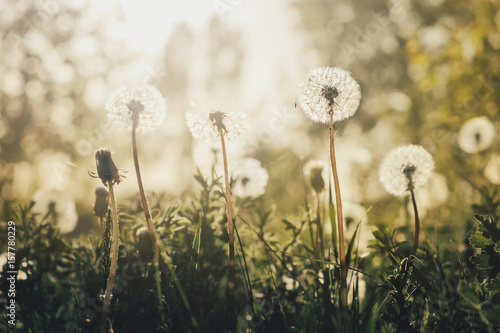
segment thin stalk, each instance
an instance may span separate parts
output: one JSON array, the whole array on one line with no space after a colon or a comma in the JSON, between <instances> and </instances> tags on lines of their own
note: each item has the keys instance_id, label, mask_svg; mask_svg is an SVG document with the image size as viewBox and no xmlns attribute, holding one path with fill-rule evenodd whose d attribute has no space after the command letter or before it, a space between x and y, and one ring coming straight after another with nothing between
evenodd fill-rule
<instances>
[{"instance_id":1,"label":"thin stalk","mask_svg":"<svg viewBox=\"0 0 500 333\"><path fill-rule=\"evenodd\" d=\"M244 265L245 270L248 282L249 295L250 303L253 312L253 293L250 278L249 274L248 267L244 250L242 244L241 239L239 235L239 233L237 229L236 224L234 224L234 229L235 229L238 240L240 247L243 259Z\"/></svg>"},{"instance_id":2,"label":"thin stalk","mask_svg":"<svg viewBox=\"0 0 500 333\"><path fill-rule=\"evenodd\" d=\"M144 189L141 175L139 163L137 150L136 135L136 129L137 125L135 121L132 130L132 147L134 162L139 190L140 197L148 229L152 242L154 251L156 251L157 241L155 231L153 225L149 208Z\"/></svg>"},{"instance_id":3,"label":"thin stalk","mask_svg":"<svg viewBox=\"0 0 500 333\"><path fill-rule=\"evenodd\" d=\"M323 230L321 220L321 208L320 206L321 194L322 193L318 192L316 193L316 197L317 203L316 201L317 219L317 245L319 254L318 259L324 259L324 255L323 234Z\"/></svg>"},{"instance_id":4,"label":"thin stalk","mask_svg":"<svg viewBox=\"0 0 500 333\"><path fill-rule=\"evenodd\" d=\"M234 232L233 215L231 199L230 185L228 167L223 127L219 127L218 129L221 140L225 179L225 191L227 207L228 228L229 242L229 258L228 281L228 292L227 297L228 309L228 313L230 321L230 333L236 333L235 301L234 288L234 278L235 274L234 267Z\"/></svg>"},{"instance_id":5,"label":"thin stalk","mask_svg":"<svg viewBox=\"0 0 500 333\"><path fill-rule=\"evenodd\" d=\"M141 175L138 157L137 149L136 134L136 130L138 123L138 118L133 116L132 137L132 147L134 162L136 173L140 197L148 229L152 243L153 250L155 254L154 258L155 276L157 288L157 295L159 312L163 320L162 301L161 290L160 269L160 265L161 257L159 254L159 250L156 235L152 221L150 212L144 189Z\"/></svg>"},{"instance_id":6,"label":"thin stalk","mask_svg":"<svg viewBox=\"0 0 500 333\"><path fill-rule=\"evenodd\" d=\"M323 309L325 314L326 330L328 332L334 332L334 325L332 319L333 311L331 302L330 289L330 270L324 262L320 264L322 267L321 271L323 275L322 294ZM325 249L323 243L323 231L321 219L321 192L316 192L316 211L317 215L316 219L317 225L317 240L318 248L320 252L320 256L317 258L324 260L325 258Z\"/></svg>"},{"instance_id":7,"label":"thin stalk","mask_svg":"<svg viewBox=\"0 0 500 333\"><path fill-rule=\"evenodd\" d=\"M119 245L119 233L118 218L116 202L113 184L109 180L108 185L111 201L113 224L113 237L112 258L109 275L105 292L101 317L100 328L100 333L106 333L107 320L109 309L111 297L111 292L113 287L117 266L118 253Z\"/></svg>"},{"instance_id":8,"label":"thin stalk","mask_svg":"<svg viewBox=\"0 0 500 333\"><path fill-rule=\"evenodd\" d=\"M335 189L337 212L337 219L339 242L340 269L341 287L341 299L342 321L341 329L342 333L348 332L347 325L348 327L348 310L347 287L347 267L345 258L344 243L343 221L341 196L336 164L334 142L333 119L333 113L330 117L329 127L330 141L330 155Z\"/></svg>"},{"instance_id":9,"label":"thin stalk","mask_svg":"<svg viewBox=\"0 0 500 333\"><path fill-rule=\"evenodd\" d=\"M308 189L307 188L306 182L304 178L304 174L303 165L301 162L301 169L302 181L304 189L304 195L305 207L307 215L307 219L309 226L309 230L311 242L315 256L317 258L316 253L317 253L314 239L312 223L311 218L309 212L309 206L307 198Z\"/></svg>"},{"instance_id":10,"label":"thin stalk","mask_svg":"<svg viewBox=\"0 0 500 333\"><path fill-rule=\"evenodd\" d=\"M410 187L411 198L414 210L415 222L415 230L413 243L412 254L415 256L418 248L419 239L420 227L420 223L418 213L417 206L413 189L413 186Z\"/></svg>"}]
</instances>

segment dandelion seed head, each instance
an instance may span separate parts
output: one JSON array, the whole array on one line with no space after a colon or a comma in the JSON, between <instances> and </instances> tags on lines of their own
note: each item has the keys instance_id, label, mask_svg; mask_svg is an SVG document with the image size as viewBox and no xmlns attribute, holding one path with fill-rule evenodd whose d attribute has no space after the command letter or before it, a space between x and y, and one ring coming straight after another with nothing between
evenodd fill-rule
<instances>
[{"instance_id":1,"label":"dandelion seed head","mask_svg":"<svg viewBox=\"0 0 500 333\"><path fill-rule=\"evenodd\" d=\"M309 74L307 82L302 85L302 91L299 100L299 104L305 112L308 118L316 122L328 124L332 114L334 122L349 118L355 113L359 105L361 97L361 93L359 85L350 72L337 67L322 67L314 70Z\"/></svg>"},{"instance_id":2,"label":"dandelion seed head","mask_svg":"<svg viewBox=\"0 0 500 333\"><path fill-rule=\"evenodd\" d=\"M423 147L416 145L409 145L397 148L393 150L387 155L382 164L380 170L379 178L385 189L391 194L397 196L403 196L410 188L408 186L419 187L425 184L434 168L434 162L432 156Z\"/></svg>"},{"instance_id":3,"label":"dandelion seed head","mask_svg":"<svg viewBox=\"0 0 500 333\"><path fill-rule=\"evenodd\" d=\"M321 193L325 188L325 183L328 178L328 173L329 167L327 163L323 161L319 160L310 160L305 164L304 169L304 176L316 193Z\"/></svg>"},{"instance_id":4,"label":"dandelion seed head","mask_svg":"<svg viewBox=\"0 0 500 333\"><path fill-rule=\"evenodd\" d=\"M60 190L51 188L42 188L35 192L32 199L35 203L33 207L33 212L37 213L42 217L48 213L52 217L62 233L65 234L73 231L77 225L78 219L75 202L68 196L68 194Z\"/></svg>"},{"instance_id":5,"label":"dandelion seed head","mask_svg":"<svg viewBox=\"0 0 500 333\"><path fill-rule=\"evenodd\" d=\"M122 87L112 93L111 97L106 104L107 116L113 123L125 128L131 129L136 117L137 125L137 131L146 132L152 130L162 124L165 118L166 106L165 100L157 89L153 86L145 85L146 86Z\"/></svg>"},{"instance_id":6,"label":"dandelion seed head","mask_svg":"<svg viewBox=\"0 0 500 333\"><path fill-rule=\"evenodd\" d=\"M500 184L500 155L496 154L494 154L490 159L486 166L484 170L484 174L487 179L493 184L498 185Z\"/></svg>"},{"instance_id":7,"label":"dandelion seed head","mask_svg":"<svg viewBox=\"0 0 500 333\"><path fill-rule=\"evenodd\" d=\"M488 118L484 116L480 117L476 117L469 120L463 124L460 130L458 138L458 145L465 153L477 153L488 149L492 144L496 136L496 131L494 126Z\"/></svg>"},{"instance_id":8,"label":"dandelion seed head","mask_svg":"<svg viewBox=\"0 0 500 333\"><path fill-rule=\"evenodd\" d=\"M235 195L241 198L256 198L264 194L267 186L269 176L267 170L261 166L260 161L252 158L247 158L240 161L233 170L232 177L236 179L232 191Z\"/></svg>"},{"instance_id":9,"label":"dandelion seed head","mask_svg":"<svg viewBox=\"0 0 500 333\"><path fill-rule=\"evenodd\" d=\"M195 139L215 139L219 138L219 128L222 128L224 136L231 140L241 135L246 128L246 115L239 112L232 112L226 113L218 111L211 111L207 112L203 111L193 112L190 111L186 113L186 122L189 129Z\"/></svg>"}]
</instances>

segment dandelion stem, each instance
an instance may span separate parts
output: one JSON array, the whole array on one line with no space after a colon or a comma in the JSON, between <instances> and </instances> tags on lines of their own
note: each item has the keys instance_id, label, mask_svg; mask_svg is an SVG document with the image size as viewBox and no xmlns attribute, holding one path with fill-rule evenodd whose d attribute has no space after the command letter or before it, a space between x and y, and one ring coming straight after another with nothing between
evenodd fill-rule
<instances>
[{"instance_id":1,"label":"dandelion stem","mask_svg":"<svg viewBox=\"0 0 500 333\"><path fill-rule=\"evenodd\" d=\"M155 255L154 259L155 273L157 288L157 293L159 312L163 318L163 313L161 310L162 299L161 294L161 283L159 270L161 258L157 242L156 235L152 221L150 212L144 189L141 175L138 157L137 149L136 134L136 130L138 123L138 115L133 116L132 137L132 147L134 162L139 190L141 202L145 216L146 222L151 239L153 248Z\"/></svg>"},{"instance_id":2,"label":"dandelion stem","mask_svg":"<svg viewBox=\"0 0 500 333\"><path fill-rule=\"evenodd\" d=\"M342 321L342 333L348 332L347 326L348 324L348 314L347 291L347 269L345 257L344 244L343 221L341 196L336 164L334 142L333 119L333 114L331 114L329 123L330 145L330 155L335 189L337 212L337 219L339 242L340 269L341 285L341 299Z\"/></svg>"},{"instance_id":3,"label":"dandelion stem","mask_svg":"<svg viewBox=\"0 0 500 333\"><path fill-rule=\"evenodd\" d=\"M227 158L224 135L224 127L219 127L218 129L221 140L225 179L225 187L227 207L228 228L229 240L229 258L228 281L228 308L230 323L230 333L236 333L234 287L234 234L233 213L232 208L230 187L228 167Z\"/></svg>"},{"instance_id":4,"label":"dandelion stem","mask_svg":"<svg viewBox=\"0 0 500 333\"><path fill-rule=\"evenodd\" d=\"M317 238L318 258L320 259L324 259L324 254L323 235L323 231L321 219L321 207L320 203L321 199L321 194L320 192L316 192L316 204L317 216L316 220L317 222Z\"/></svg>"},{"instance_id":5,"label":"dandelion stem","mask_svg":"<svg viewBox=\"0 0 500 333\"><path fill-rule=\"evenodd\" d=\"M417 251L418 247L419 239L420 228L420 224L417 207L416 201L414 193L413 187L410 187L411 198L414 210L415 222L415 228L414 239L413 243L412 254L415 255Z\"/></svg>"},{"instance_id":6,"label":"dandelion stem","mask_svg":"<svg viewBox=\"0 0 500 333\"><path fill-rule=\"evenodd\" d=\"M136 125L134 121L134 125L132 129L132 146L134 162L138 184L141 203L144 212L147 225L151 238L154 250L157 246L157 243L156 237L150 214L149 208L146 197L143 185L142 180L139 163L137 150L136 135Z\"/></svg>"},{"instance_id":7,"label":"dandelion stem","mask_svg":"<svg viewBox=\"0 0 500 333\"><path fill-rule=\"evenodd\" d=\"M107 320L109 309L111 297L111 292L113 287L117 266L118 253L119 243L119 233L118 218L116 202L113 185L112 181L108 181L108 184L111 202L113 225L113 236L112 259L105 294L103 303L103 307L101 316L100 329L100 333L106 333Z\"/></svg>"}]
</instances>

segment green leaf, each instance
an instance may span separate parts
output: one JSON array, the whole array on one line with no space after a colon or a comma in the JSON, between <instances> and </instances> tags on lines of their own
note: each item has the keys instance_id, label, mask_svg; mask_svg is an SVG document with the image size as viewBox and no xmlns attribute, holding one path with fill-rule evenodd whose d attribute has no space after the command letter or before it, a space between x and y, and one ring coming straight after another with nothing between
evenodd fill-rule
<instances>
[{"instance_id":1,"label":"green leaf","mask_svg":"<svg viewBox=\"0 0 500 333\"><path fill-rule=\"evenodd\" d=\"M500 274L497 274L496 278L490 281L486 284L486 289L488 292L495 293L500 293Z\"/></svg>"},{"instance_id":2,"label":"green leaf","mask_svg":"<svg viewBox=\"0 0 500 333\"><path fill-rule=\"evenodd\" d=\"M346 255L346 265L349 266L353 251L356 238L359 228L361 222L359 222L356 227L356 229L349 243Z\"/></svg>"},{"instance_id":3,"label":"green leaf","mask_svg":"<svg viewBox=\"0 0 500 333\"><path fill-rule=\"evenodd\" d=\"M202 220L202 215L200 215L199 221L196 229L195 236L193 242L192 248L193 250L193 254L191 257L191 266L195 269L197 269L198 261L199 254L201 246L200 247L201 241Z\"/></svg>"},{"instance_id":4,"label":"green leaf","mask_svg":"<svg viewBox=\"0 0 500 333\"><path fill-rule=\"evenodd\" d=\"M482 249L489 245L493 245L493 241L489 238L484 237L482 233L481 232L477 232L468 238L471 245L475 247L475 248Z\"/></svg>"},{"instance_id":5,"label":"green leaf","mask_svg":"<svg viewBox=\"0 0 500 333\"><path fill-rule=\"evenodd\" d=\"M384 245L388 244L387 243L387 236L383 232L379 230L374 230L373 233L374 237L378 240Z\"/></svg>"},{"instance_id":6,"label":"green leaf","mask_svg":"<svg viewBox=\"0 0 500 333\"><path fill-rule=\"evenodd\" d=\"M285 219L282 219L282 224L283 222L286 226L285 230L289 230L290 229L295 230L296 228L294 224L293 224L289 221Z\"/></svg>"},{"instance_id":7,"label":"green leaf","mask_svg":"<svg viewBox=\"0 0 500 333\"><path fill-rule=\"evenodd\" d=\"M500 253L500 241L498 242L496 242L494 247L494 251L498 253Z\"/></svg>"},{"instance_id":8,"label":"green leaf","mask_svg":"<svg viewBox=\"0 0 500 333\"><path fill-rule=\"evenodd\" d=\"M153 220L159 215L160 211L157 209L153 209L151 212L151 217Z\"/></svg>"},{"instance_id":9,"label":"green leaf","mask_svg":"<svg viewBox=\"0 0 500 333\"><path fill-rule=\"evenodd\" d=\"M474 305L478 304L479 300L478 296L470 286L465 281L461 281L458 288L458 291L462 297L470 303Z\"/></svg>"},{"instance_id":10,"label":"green leaf","mask_svg":"<svg viewBox=\"0 0 500 333\"><path fill-rule=\"evenodd\" d=\"M480 253L482 254L477 254L475 255L470 259L472 263L474 263L477 268L482 269L489 269L493 268L488 264L489 259L489 255L488 255L484 253Z\"/></svg>"}]
</instances>

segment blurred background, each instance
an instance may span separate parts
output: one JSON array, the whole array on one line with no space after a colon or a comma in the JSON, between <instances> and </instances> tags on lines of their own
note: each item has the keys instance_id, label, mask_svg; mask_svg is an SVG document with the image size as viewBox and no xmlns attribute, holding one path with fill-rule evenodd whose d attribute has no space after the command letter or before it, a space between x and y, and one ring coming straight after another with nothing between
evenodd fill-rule
<instances>
[{"instance_id":1,"label":"blurred background","mask_svg":"<svg viewBox=\"0 0 500 333\"><path fill-rule=\"evenodd\" d=\"M105 105L111 93L120 86L155 85L167 100L167 119L156 131L139 135L139 153L146 190L180 198L195 187L193 175L198 167L207 175L210 167L185 126L185 112L196 105L225 112L240 111L248 115L248 130L230 150L230 156L257 158L270 174L266 192L259 200L263 207L274 207L276 216L297 215L298 208L311 193L304 189L301 165L312 159L328 160L328 127L308 120L297 103L300 85L309 71L320 66L337 66L351 71L362 87L361 105L354 118L336 125L338 163L343 198L347 205L370 211L362 213L370 224L405 225L409 221L408 199L390 197L377 179L380 162L392 148L411 143L423 145L435 158L436 170L428 185L417 192L423 224L459 240L467 229L456 222L471 218L470 205L481 198L477 189L484 186L493 190L500 179L500 162L490 168L489 178L482 172L498 150L498 140L479 152L463 152L458 145L459 130L466 120L485 115L498 129L498 106L500 102L500 2L493 0L466 1L438 0L413 1L231 0L164 2L153 1L5 0L0 3L0 198L3 218L7 217L13 205L35 200L40 213L55 203L58 214L66 214L61 229L75 235L93 228L91 214L95 188L101 181L89 177L87 170L95 170L94 151L102 146L111 149L117 167L130 172L117 189L118 200L124 202L138 196L130 144L130 133L107 122Z\"/></svg>"}]
</instances>

